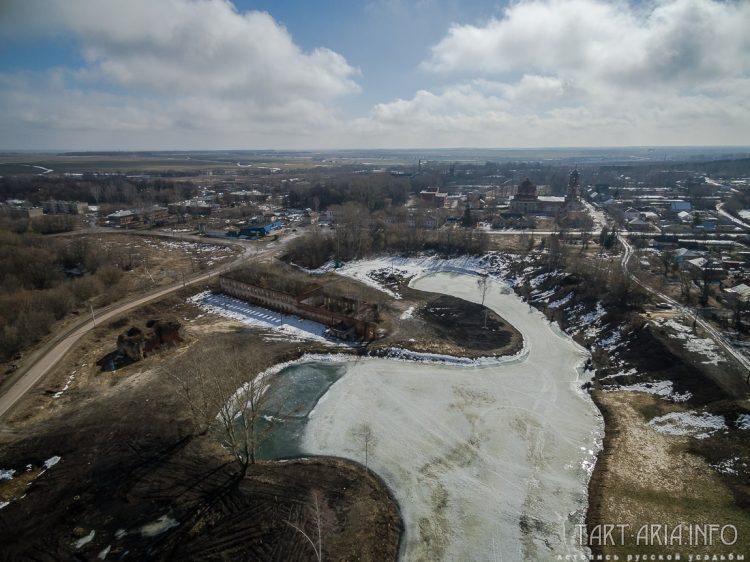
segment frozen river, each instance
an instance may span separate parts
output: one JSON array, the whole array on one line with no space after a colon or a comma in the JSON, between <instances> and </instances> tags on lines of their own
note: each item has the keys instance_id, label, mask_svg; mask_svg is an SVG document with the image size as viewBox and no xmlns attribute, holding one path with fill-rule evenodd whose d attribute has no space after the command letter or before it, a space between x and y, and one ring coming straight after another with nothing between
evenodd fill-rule
<instances>
[{"instance_id":1,"label":"frozen river","mask_svg":"<svg viewBox=\"0 0 750 562\"><path fill-rule=\"evenodd\" d=\"M522 332L526 347L520 357L502 364L477 367L416 363L382 359L345 362L339 375L307 417L298 439L301 453L335 455L364 462L364 445L355 432L363 422L371 426L375 439L369 450L369 466L387 482L401 506L406 528L401 551L401 560L539 560L581 552L574 541L575 523L582 523L587 505L587 483L602 422L593 402L580 389L579 371L587 353L501 284L494 282L485 303ZM478 303L480 297L475 277L463 274L439 273L418 278L412 285L418 289L449 294Z\"/></svg>"}]
</instances>

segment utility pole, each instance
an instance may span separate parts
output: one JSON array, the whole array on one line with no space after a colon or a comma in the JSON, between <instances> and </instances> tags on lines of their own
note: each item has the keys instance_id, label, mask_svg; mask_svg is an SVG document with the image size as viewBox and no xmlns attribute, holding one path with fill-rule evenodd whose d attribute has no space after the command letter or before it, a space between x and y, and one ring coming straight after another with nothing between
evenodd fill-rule
<instances>
[{"instance_id":1,"label":"utility pole","mask_svg":"<svg viewBox=\"0 0 750 562\"><path fill-rule=\"evenodd\" d=\"M93 326L96 327L96 323L94 311L92 306L90 302L89 305L89 306L92 318Z\"/></svg>"}]
</instances>

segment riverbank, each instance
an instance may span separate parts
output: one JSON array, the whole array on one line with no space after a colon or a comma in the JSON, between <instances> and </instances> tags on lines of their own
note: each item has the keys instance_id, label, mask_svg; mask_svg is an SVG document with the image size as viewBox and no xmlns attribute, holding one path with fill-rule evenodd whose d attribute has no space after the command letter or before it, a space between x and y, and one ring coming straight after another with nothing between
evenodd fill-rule
<instances>
[{"instance_id":1,"label":"riverbank","mask_svg":"<svg viewBox=\"0 0 750 562\"><path fill-rule=\"evenodd\" d=\"M574 524L582 523L587 504L586 489L601 422L591 401L580 390L579 370L587 354L511 293L495 282L486 303L521 331L528 353L500 363L471 367L448 364L395 363L388 359L369 359L346 365L346 373L332 386L310 415L303 438L303 452L341 456L364 462L364 448L356 428L366 425L374 435L368 457L371 468L381 475L401 505L405 526L402 560L480 559L495 555L516 559L543 559L555 555L584 554L574 543ZM415 288L438 293L448 290L460 299L477 301L476 276L442 274L417 279Z\"/></svg>"},{"instance_id":2,"label":"riverbank","mask_svg":"<svg viewBox=\"0 0 750 562\"><path fill-rule=\"evenodd\" d=\"M487 258L489 266L511 281L515 290L593 353L587 386L606 423L603 444L589 484L590 504L586 519L591 548L596 555L622 557L639 554L674 555L747 555L750 551L750 529L747 508L750 504L750 449L748 442L750 403L743 375L707 336L690 328L690 321L671 311L657 309L615 275L609 282L579 259L566 267L550 268L548 257L541 253L514 260L499 255ZM729 545L688 542L688 525L712 525L730 525L738 531L736 543ZM644 524L684 530L683 541L637 537ZM629 533L605 545L599 539L604 525L629 525Z\"/></svg>"},{"instance_id":3,"label":"riverbank","mask_svg":"<svg viewBox=\"0 0 750 562\"><path fill-rule=\"evenodd\" d=\"M258 370L301 358L306 353L327 353L331 348L320 343L264 339L264 332L205 313L183 297L166 299L130 312L127 316L98 326L67 354L44 381L24 398L23 408L0 429L0 539L5 557L16 560L38 557L53 559L117 559L125 555L141 559L232 558L246 552L253 559L312 559L306 540L284 521L304 525L312 492L319 491L334 518L323 548L327 559L350 559L354 557L375 562L395 558L401 529L398 505L380 480L364 474L360 466L331 458L289 463L261 463L249 469L247 478L238 480L238 468L213 434L196 435L191 411L181 397L177 384L163 369L185 353L197 361L210 349L252 349ZM140 317L157 317L169 313L184 322L185 341L178 347L161 351L113 372L101 372L96 361L114 348L118 333Z\"/></svg>"}]
</instances>

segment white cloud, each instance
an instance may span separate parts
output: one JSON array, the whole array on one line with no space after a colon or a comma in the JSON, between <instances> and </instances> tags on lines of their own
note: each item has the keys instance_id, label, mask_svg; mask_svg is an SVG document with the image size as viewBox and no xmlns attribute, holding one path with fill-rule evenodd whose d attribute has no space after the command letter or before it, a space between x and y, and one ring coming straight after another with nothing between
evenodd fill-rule
<instances>
[{"instance_id":1,"label":"white cloud","mask_svg":"<svg viewBox=\"0 0 750 562\"><path fill-rule=\"evenodd\" d=\"M239 12L226 0L67 0L63 2L4 1L1 8L0 38L47 37L59 33L74 35L83 59L82 68L0 75L0 147L5 148L208 148L453 147L574 146L667 144L747 144L750 115L750 2L741 0L656 0L636 5L623 0L516 0L498 17L481 24L453 25L419 70L444 85L416 91L413 96L376 104L366 116L346 121L336 110L339 98L358 92L357 71L339 54L324 48L303 51L285 28L265 12ZM367 9L394 13L415 7L403 0L373 0ZM393 77L413 71L392 62ZM434 0L420 0L419 7L430 5Z\"/></svg>"},{"instance_id":2,"label":"white cloud","mask_svg":"<svg viewBox=\"0 0 750 562\"><path fill-rule=\"evenodd\" d=\"M226 140L219 146L246 146L253 142L265 147L277 143L278 132L293 129L302 136L323 124L335 122L332 102L338 97L360 91L355 81L358 72L339 54L323 47L306 52L296 45L288 31L265 12L238 12L231 3L221 0L128 0L68 0L43 5L18 1L4 3L5 16L0 31L4 37L45 36L57 31L74 35L85 63L84 67L37 74L15 74L2 77L0 94L5 112L0 121L8 134L31 127L65 130L136 131L174 135L175 131L213 133ZM191 144L206 146L197 138ZM30 10L36 4L36 14Z\"/></svg>"},{"instance_id":3,"label":"white cloud","mask_svg":"<svg viewBox=\"0 0 750 562\"><path fill-rule=\"evenodd\" d=\"M745 1L687 0L663 0L638 8L624 2L606 2L602 0L532 0L515 3L506 9L501 19L493 19L484 25L453 25L445 38L432 48L432 56L423 66L437 72L472 72L487 75L500 75L518 72L554 73L559 76L588 81L613 82L620 86L690 85L694 82L746 74L750 68L750 3Z\"/></svg>"},{"instance_id":4,"label":"white cloud","mask_svg":"<svg viewBox=\"0 0 750 562\"><path fill-rule=\"evenodd\" d=\"M623 1L585 0L523 0L511 4L500 17L481 25L453 25L422 67L454 82L433 91L419 91L411 98L377 105L367 118L358 120L357 126L377 144L404 146L574 146L668 144L747 144L750 121L750 1L660 0L638 6Z\"/></svg>"},{"instance_id":5,"label":"white cloud","mask_svg":"<svg viewBox=\"0 0 750 562\"><path fill-rule=\"evenodd\" d=\"M731 92L719 97L704 93L665 96L658 92L622 92L616 96L567 95L568 87L553 78L526 76L515 84L478 80L445 87L440 92L419 91L414 97L377 105L368 117L356 121L356 129L365 141L362 145L406 147L506 147L668 145L697 144L746 145L750 121L750 80L736 81Z\"/></svg>"}]
</instances>

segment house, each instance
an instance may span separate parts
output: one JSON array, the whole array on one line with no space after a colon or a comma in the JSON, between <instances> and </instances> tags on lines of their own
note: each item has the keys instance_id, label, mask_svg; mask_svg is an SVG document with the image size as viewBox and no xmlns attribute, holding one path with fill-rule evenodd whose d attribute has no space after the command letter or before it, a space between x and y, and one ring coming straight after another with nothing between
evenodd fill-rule
<instances>
[{"instance_id":1,"label":"house","mask_svg":"<svg viewBox=\"0 0 750 562\"><path fill-rule=\"evenodd\" d=\"M427 189L420 191L419 197L421 202L440 208L445 207L448 195L447 193L443 193L439 191L439 187L428 187Z\"/></svg>"},{"instance_id":2,"label":"house","mask_svg":"<svg viewBox=\"0 0 750 562\"><path fill-rule=\"evenodd\" d=\"M680 248L675 251L674 259L677 264L681 264L687 260L694 259L701 256L698 252L684 248Z\"/></svg>"},{"instance_id":3,"label":"house","mask_svg":"<svg viewBox=\"0 0 750 562\"><path fill-rule=\"evenodd\" d=\"M537 192L537 186L527 178L518 186L516 193L511 200L509 210L513 214L524 215L526 214L556 216L563 208L566 202L564 197L552 196L539 196Z\"/></svg>"},{"instance_id":4,"label":"house","mask_svg":"<svg viewBox=\"0 0 750 562\"><path fill-rule=\"evenodd\" d=\"M682 261L687 268L697 271L702 271L704 267L708 264L708 260L704 257L699 257L691 259Z\"/></svg>"},{"instance_id":5,"label":"house","mask_svg":"<svg viewBox=\"0 0 750 562\"><path fill-rule=\"evenodd\" d=\"M733 287L724 289L723 291L727 299L731 302L746 302L750 301L750 286L743 284L738 284Z\"/></svg>"},{"instance_id":6,"label":"house","mask_svg":"<svg viewBox=\"0 0 750 562\"><path fill-rule=\"evenodd\" d=\"M212 204L204 200L198 199L193 199L177 203L170 203L168 206L169 213L174 214L188 214L192 216L205 216L210 215L213 208Z\"/></svg>"},{"instance_id":7,"label":"house","mask_svg":"<svg viewBox=\"0 0 750 562\"><path fill-rule=\"evenodd\" d=\"M146 223L152 225L159 226L170 222L169 209L166 207L155 205L154 206L140 211L138 213L145 224Z\"/></svg>"},{"instance_id":8,"label":"house","mask_svg":"<svg viewBox=\"0 0 750 562\"><path fill-rule=\"evenodd\" d=\"M696 276L701 278L707 274L709 282L719 282L727 277L727 273L723 268L721 263L714 260L710 260L704 257L699 257L683 262L683 268L691 272Z\"/></svg>"},{"instance_id":9,"label":"house","mask_svg":"<svg viewBox=\"0 0 750 562\"><path fill-rule=\"evenodd\" d=\"M627 208L623 214L625 222L629 223L630 221L642 218L641 216L641 212L631 207Z\"/></svg>"},{"instance_id":10,"label":"house","mask_svg":"<svg viewBox=\"0 0 750 562\"><path fill-rule=\"evenodd\" d=\"M650 230L650 224L641 218L640 217L631 220L627 222L627 229L633 231L645 231Z\"/></svg>"},{"instance_id":11,"label":"house","mask_svg":"<svg viewBox=\"0 0 750 562\"><path fill-rule=\"evenodd\" d=\"M107 221L114 226L121 227L126 227L134 224L138 222L138 218L134 211L130 210L120 210L107 215Z\"/></svg>"},{"instance_id":12,"label":"house","mask_svg":"<svg viewBox=\"0 0 750 562\"><path fill-rule=\"evenodd\" d=\"M688 212L692 210L692 204L688 201L679 200L671 201L670 210L676 212L684 211L688 211Z\"/></svg>"}]
</instances>

